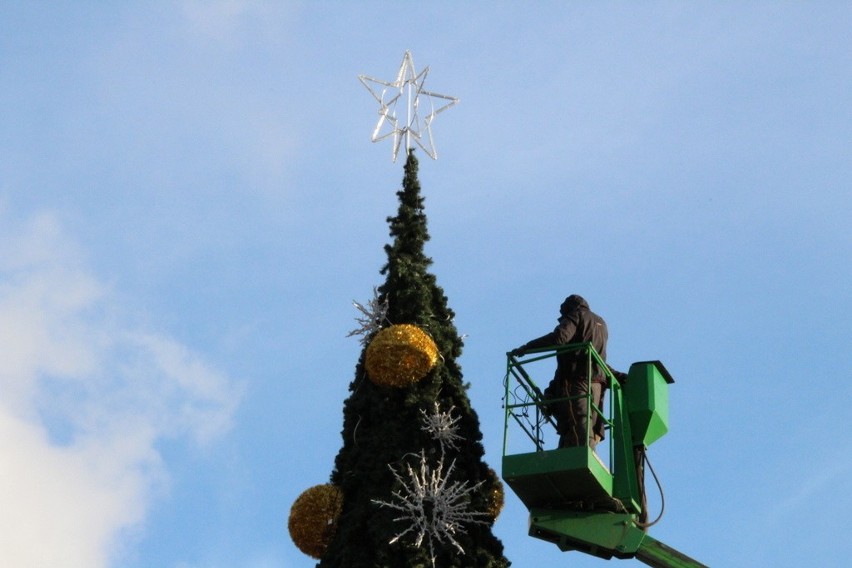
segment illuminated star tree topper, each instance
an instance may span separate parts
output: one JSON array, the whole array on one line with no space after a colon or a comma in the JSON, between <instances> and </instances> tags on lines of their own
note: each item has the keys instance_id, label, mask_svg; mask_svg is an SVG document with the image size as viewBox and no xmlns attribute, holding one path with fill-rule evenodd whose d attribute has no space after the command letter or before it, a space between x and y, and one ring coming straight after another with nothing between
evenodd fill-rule
<instances>
[{"instance_id":1,"label":"illuminated star tree topper","mask_svg":"<svg viewBox=\"0 0 852 568\"><path fill-rule=\"evenodd\" d=\"M379 105L379 119L370 138L374 143L392 137L393 142L392 159L396 161L400 145L404 138L406 154L412 147L412 141L433 159L438 159L431 130L431 125L437 115L459 102L458 98L425 90L423 86L429 71L428 66L419 73L416 72L410 51L406 51L395 81L384 81L364 75L359 75L359 80L370 92ZM423 99L428 99L428 114L421 116L420 104ZM401 101L404 105L404 117L397 117L397 107Z\"/></svg>"}]
</instances>

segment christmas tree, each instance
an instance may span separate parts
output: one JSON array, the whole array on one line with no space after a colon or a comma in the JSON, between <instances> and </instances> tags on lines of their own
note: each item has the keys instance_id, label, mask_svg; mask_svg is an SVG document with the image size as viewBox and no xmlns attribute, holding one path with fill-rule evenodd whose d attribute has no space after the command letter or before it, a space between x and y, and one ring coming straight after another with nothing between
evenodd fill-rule
<instances>
[{"instance_id":1,"label":"christmas tree","mask_svg":"<svg viewBox=\"0 0 852 568\"><path fill-rule=\"evenodd\" d=\"M484 451L478 416L471 406L457 361L463 344L453 322L454 314L434 275L427 271L432 261L424 253L424 245L429 238L418 176L418 160L409 150L397 215L388 219L393 242L385 247L388 260L381 272L386 278L367 306L357 305L364 316L360 320L363 347L343 410L343 445L337 456L329 484L313 487L301 495L291 510L289 529L294 541L305 552L319 559L318 568L476 568L501 568L509 566L501 543L490 530L503 504L503 488L495 472L483 461Z\"/></svg>"}]
</instances>

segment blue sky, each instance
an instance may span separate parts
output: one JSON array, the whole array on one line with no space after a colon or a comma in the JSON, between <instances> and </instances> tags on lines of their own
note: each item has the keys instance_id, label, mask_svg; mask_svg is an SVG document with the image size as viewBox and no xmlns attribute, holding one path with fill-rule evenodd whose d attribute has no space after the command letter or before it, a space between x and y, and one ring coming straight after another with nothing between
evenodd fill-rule
<instances>
[{"instance_id":1,"label":"blue sky","mask_svg":"<svg viewBox=\"0 0 852 568\"><path fill-rule=\"evenodd\" d=\"M504 352L551 329L562 298L580 292L610 324L609 362L624 370L634 361L660 359L673 374L670 433L650 448L650 458L664 485L667 511L651 535L713 566L845 566L852 457L849 430L852 251L852 158L852 8L844 2L366 3L174 0L139 3L2 3L0 10L0 565L81 568L297 568L315 565L293 546L285 526L291 504L306 487L326 482L340 444L342 407L359 353L353 300L366 301L378 283L403 164L390 162L390 143L370 144L377 108L356 75L392 79L408 49L418 70L430 65L426 88L462 99L433 123L439 160L421 156L420 173L432 238L426 247L467 342L461 363L485 436L488 462L500 468ZM603 566L599 561L526 537L526 511L511 494L495 528L516 568L546 565Z\"/></svg>"}]
</instances>

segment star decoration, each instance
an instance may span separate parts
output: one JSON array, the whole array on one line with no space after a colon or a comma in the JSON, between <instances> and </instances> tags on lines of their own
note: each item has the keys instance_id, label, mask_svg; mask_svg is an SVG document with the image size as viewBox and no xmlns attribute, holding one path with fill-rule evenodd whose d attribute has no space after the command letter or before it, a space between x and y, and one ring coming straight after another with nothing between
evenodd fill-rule
<instances>
[{"instance_id":1,"label":"star decoration","mask_svg":"<svg viewBox=\"0 0 852 568\"><path fill-rule=\"evenodd\" d=\"M429 71L428 66L419 73L416 73L411 53L406 50L396 80L392 82L379 80L365 75L359 75L360 82L368 89L375 100L380 104L378 121L371 136L371 141L376 142L392 137L393 143L392 158L395 163L403 138L406 152L410 150L412 141L432 158L438 159L431 130L431 125L437 115L459 102L458 98L427 91L423 87ZM428 99L429 113L421 117L420 103L424 99ZM398 117L396 108L401 102L404 106L405 117Z\"/></svg>"}]
</instances>

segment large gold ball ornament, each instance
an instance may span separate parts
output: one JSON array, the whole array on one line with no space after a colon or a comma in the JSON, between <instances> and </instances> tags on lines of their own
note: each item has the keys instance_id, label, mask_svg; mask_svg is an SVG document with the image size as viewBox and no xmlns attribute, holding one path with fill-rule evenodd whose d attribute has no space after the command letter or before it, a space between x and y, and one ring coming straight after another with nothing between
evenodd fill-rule
<instances>
[{"instance_id":1,"label":"large gold ball ornament","mask_svg":"<svg viewBox=\"0 0 852 568\"><path fill-rule=\"evenodd\" d=\"M376 335L366 350L366 367L369 378L375 383L383 386L404 387L409 386L424 378L438 361L438 348L430 336L417 326L409 324L401 324L382 329Z\"/></svg>"},{"instance_id":2,"label":"large gold ball ornament","mask_svg":"<svg viewBox=\"0 0 852 568\"><path fill-rule=\"evenodd\" d=\"M335 532L343 504L343 493L337 486L330 484L325 484L312 487L304 491L296 500L292 506L288 522L289 533L295 545L304 553L316 559L320 559L325 552Z\"/></svg>"},{"instance_id":3,"label":"large gold ball ornament","mask_svg":"<svg viewBox=\"0 0 852 568\"><path fill-rule=\"evenodd\" d=\"M489 472L491 478L485 486L487 491L488 499L488 514L494 521L502 511L505 501L505 495L503 485L500 479L494 470L489 468Z\"/></svg>"}]
</instances>

